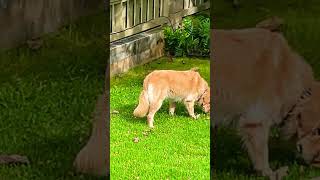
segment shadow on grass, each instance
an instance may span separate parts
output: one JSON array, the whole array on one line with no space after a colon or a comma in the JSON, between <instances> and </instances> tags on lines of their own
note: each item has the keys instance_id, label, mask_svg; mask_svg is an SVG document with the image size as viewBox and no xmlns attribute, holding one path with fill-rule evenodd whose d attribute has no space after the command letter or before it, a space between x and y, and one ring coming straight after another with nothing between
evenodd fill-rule
<instances>
[{"instance_id":1,"label":"shadow on grass","mask_svg":"<svg viewBox=\"0 0 320 180\"><path fill-rule=\"evenodd\" d=\"M126 104L128 105L123 105L116 109L120 113L115 113L111 114L111 119L116 116L122 118L120 119L128 122L132 124L145 124L146 120L145 119L147 118L137 118L133 116L133 112L135 107L135 105L131 104L130 105Z\"/></svg>"},{"instance_id":2,"label":"shadow on grass","mask_svg":"<svg viewBox=\"0 0 320 180\"><path fill-rule=\"evenodd\" d=\"M135 117L133 116L133 112L137 105L135 104L129 104L131 105L126 105L120 106L118 114L112 114L112 116L117 116L126 121L132 124L146 124L146 120L147 122L146 116L141 118ZM176 108L174 116L173 116L175 118L191 118L187 111L185 107L181 102L177 102L176 104ZM161 115L159 114L164 115L167 117L172 117L169 114L169 103L166 101L164 101L164 102L160 109L156 113L155 115L155 119L160 117L158 116ZM201 114L203 115L204 113L201 108L202 107L196 106L195 107L195 113L197 114Z\"/></svg>"}]
</instances>

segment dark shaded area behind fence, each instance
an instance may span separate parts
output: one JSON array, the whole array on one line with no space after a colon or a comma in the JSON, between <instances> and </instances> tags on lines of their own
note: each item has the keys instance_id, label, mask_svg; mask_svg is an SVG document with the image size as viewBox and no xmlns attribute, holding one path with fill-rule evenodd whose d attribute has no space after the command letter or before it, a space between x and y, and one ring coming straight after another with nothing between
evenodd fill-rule
<instances>
[{"instance_id":1,"label":"dark shaded area behind fence","mask_svg":"<svg viewBox=\"0 0 320 180\"><path fill-rule=\"evenodd\" d=\"M60 27L65 24L76 19L77 17L90 14L92 12L96 12L99 8L103 8L103 0L0 0L0 48L10 48L24 42L29 39L36 38L43 34L56 31Z\"/></svg>"}]
</instances>

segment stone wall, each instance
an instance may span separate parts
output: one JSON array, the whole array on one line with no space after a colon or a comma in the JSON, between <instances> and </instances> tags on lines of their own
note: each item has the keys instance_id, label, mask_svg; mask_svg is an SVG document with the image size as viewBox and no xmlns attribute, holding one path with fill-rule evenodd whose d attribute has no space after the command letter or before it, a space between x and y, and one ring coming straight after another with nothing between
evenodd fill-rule
<instances>
[{"instance_id":1,"label":"stone wall","mask_svg":"<svg viewBox=\"0 0 320 180\"><path fill-rule=\"evenodd\" d=\"M110 75L112 76L116 74L123 73L136 66L144 64L158 58L162 57L164 54L164 38L163 32L160 27L159 29L150 30L146 32L141 33L122 39L116 42L111 43L110 52Z\"/></svg>"},{"instance_id":2,"label":"stone wall","mask_svg":"<svg viewBox=\"0 0 320 180\"><path fill-rule=\"evenodd\" d=\"M29 39L38 37L45 33L53 32L63 25L75 19L80 16L85 15L103 8L103 0L0 0L0 48L10 48L20 44L24 42Z\"/></svg>"}]
</instances>

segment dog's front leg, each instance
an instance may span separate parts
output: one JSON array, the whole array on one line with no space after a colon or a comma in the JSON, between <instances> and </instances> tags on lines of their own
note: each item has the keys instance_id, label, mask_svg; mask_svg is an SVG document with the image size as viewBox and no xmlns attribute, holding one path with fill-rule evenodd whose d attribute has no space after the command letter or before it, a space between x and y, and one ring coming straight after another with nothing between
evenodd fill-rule
<instances>
[{"instance_id":1,"label":"dog's front leg","mask_svg":"<svg viewBox=\"0 0 320 180\"><path fill-rule=\"evenodd\" d=\"M268 152L268 148L269 128L270 128L267 124L262 121L253 121L249 119L245 119L244 117L241 117L240 124L240 133L242 137L250 158L253 164L254 168L264 176L267 176L271 178L269 179L273 179L274 173L270 167L269 165Z\"/></svg>"},{"instance_id":2,"label":"dog's front leg","mask_svg":"<svg viewBox=\"0 0 320 180\"><path fill-rule=\"evenodd\" d=\"M195 115L194 110L194 106L195 102L193 101L185 100L184 103L190 116L195 119L196 119L201 115Z\"/></svg>"},{"instance_id":3,"label":"dog's front leg","mask_svg":"<svg viewBox=\"0 0 320 180\"><path fill-rule=\"evenodd\" d=\"M271 180L280 180L287 175L288 167L282 167L273 172L269 165L269 158L268 143L270 128L268 121L252 121L248 119L244 119L243 116L240 121L240 132L242 136L243 140L248 152L250 158L256 171L260 172L263 176L267 176Z\"/></svg>"},{"instance_id":4,"label":"dog's front leg","mask_svg":"<svg viewBox=\"0 0 320 180\"><path fill-rule=\"evenodd\" d=\"M176 103L172 100L170 100L169 103L169 114L173 116L175 111L176 105Z\"/></svg>"}]
</instances>

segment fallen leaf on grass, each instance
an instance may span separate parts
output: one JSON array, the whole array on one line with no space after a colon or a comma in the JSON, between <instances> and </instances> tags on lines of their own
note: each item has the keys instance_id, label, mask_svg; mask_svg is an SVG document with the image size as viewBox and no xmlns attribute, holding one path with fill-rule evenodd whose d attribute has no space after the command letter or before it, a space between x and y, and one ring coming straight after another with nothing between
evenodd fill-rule
<instances>
[{"instance_id":1,"label":"fallen leaf on grass","mask_svg":"<svg viewBox=\"0 0 320 180\"><path fill-rule=\"evenodd\" d=\"M141 133L145 136L148 136L148 132L143 132Z\"/></svg>"},{"instance_id":2,"label":"fallen leaf on grass","mask_svg":"<svg viewBox=\"0 0 320 180\"><path fill-rule=\"evenodd\" d=\"M27 44L29 48L33 50L37 50L41 48L43 44L43 40L39 38L34 38L32 39L27 41Z\"/></svg>"},{"instance_id":3,"label":"fallen leaf on grass","mask_svg":"<svg viewBox=\"0 0 320 180\"><path fill-rule=\"evenodd\" d=\"M154 129L148 129L146 130L145 130L141 133L145 136L149 136L147 135L151 134Z\"/></svg>"},{"instance_id":4,"label":"fallen leaf on grass","mask_svg":"<svg viewBox=\"0 0 320 180\"><path fill-rule=\"evenodd\" d=\"M26 156L16 155L0 155L0 164L4 165L13 164L29 164L29 161L27 157Z\"/></svg>"},{"instance_id":5,"label":"fallen leaf on grass","mask_svg":"<svg viewBox=\"0 0 320 180\"><path fill-rule=\"evenodd\" d=\"M119 111L115 110L114 110L110 113L113 114L119 114Z\"/></svg>"},{"instance_id":6,"label":"fallen leaf on grass","mask_svg":"<svg viewBox=\"0 0 320 180\"><path fill-rule=\"evenodd\" d=\"M138 143L139 142L139 138L137 137L136 136L133 140L134 143Z\"/></svg>"},{"instance_id":7,"label":"fallen leaf on grass","mask_svg":"<svg viewBox=\"0 0 320 180\"><path fill-rule=\"evenodd\" d=\"M319 177L315 177L309 180L320 180L320 175Z\"/></svg>"}]
</instances>

